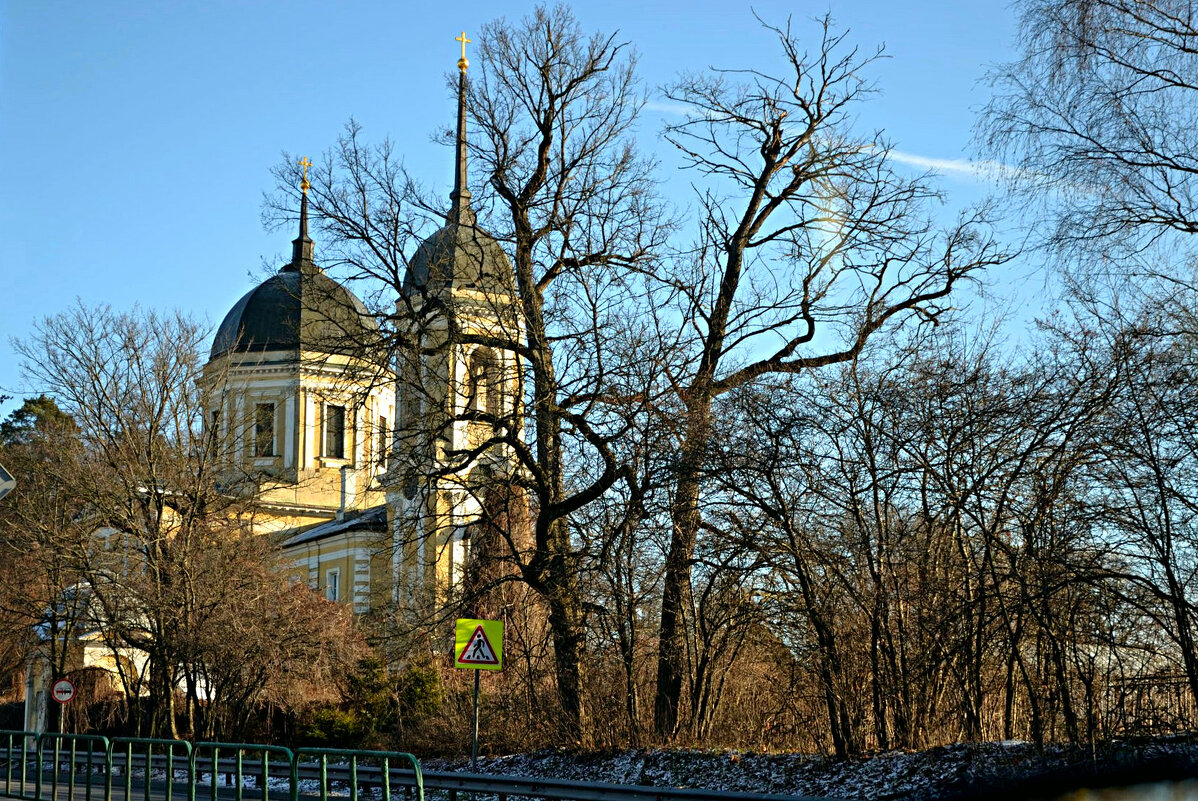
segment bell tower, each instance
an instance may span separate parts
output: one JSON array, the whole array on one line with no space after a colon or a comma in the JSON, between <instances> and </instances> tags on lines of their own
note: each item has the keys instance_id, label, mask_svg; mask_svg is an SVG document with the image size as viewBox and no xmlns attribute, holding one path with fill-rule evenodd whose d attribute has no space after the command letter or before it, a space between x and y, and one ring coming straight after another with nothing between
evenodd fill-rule
<instances>
[{"instance_id":1,"label":"bell tower","mask_svg":"<svg viewBox=\"0 0 1198 801\"><path fill-rule=\"evenodd\" d=\"M524 334L514 271L499 242L478 226L467 182L467 37L462 33L459 69L454 184L444 225L421 244L409 262L396 312L404 322L402 343L397 358L397 426L387 496L394 557L394 601L417 610L439 609L461 595L477 550L478 530L494 526L496 497L509 498L518 475L516 449L522 445L521 370L517 353Z\"/></svg>"}]
</instances>

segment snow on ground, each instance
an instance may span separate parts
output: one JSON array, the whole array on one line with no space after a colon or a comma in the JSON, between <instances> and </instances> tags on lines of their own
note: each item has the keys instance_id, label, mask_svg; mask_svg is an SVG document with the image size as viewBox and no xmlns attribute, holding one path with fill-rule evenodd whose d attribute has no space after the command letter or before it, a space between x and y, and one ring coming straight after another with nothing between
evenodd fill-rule
<instances>
[{"instance_id":1,"label":"snow on ground","mask_svg":"<svg viewBox=\"0 0 1198 801\"><path fill-rule=\"evenodd\" d=\"M1003 742L947 746L914 753L896 751L843 762L821 756L735 752L641 750L591 754L552 751L479 759L479 772L614 783L851 799L926 801L973 798L1052 798L1065 790L1086 786L1104 786L1198 775L1198 741L1186 738L1118 742L1091 753L1088 749L1049 745L1041 754L1031 743ZM469 771L469 760L422 759L422 768L432 771Z\"/></svg>"}]
</instances>

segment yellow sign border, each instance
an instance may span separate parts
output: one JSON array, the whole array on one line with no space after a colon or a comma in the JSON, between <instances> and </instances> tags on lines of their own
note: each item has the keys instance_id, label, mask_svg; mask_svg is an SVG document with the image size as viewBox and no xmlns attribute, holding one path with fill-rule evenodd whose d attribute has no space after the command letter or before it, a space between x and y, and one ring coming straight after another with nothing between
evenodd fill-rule
<instances>
[{"instance_id":1,"label":"yellow sign border","mask_svg":"<svg viewBox=\"0 0 1198 801\"><path fill-rule=\"evenodd\" d=\"M489 670L502 670L503 658L503 621L498 621L471 619L455 619L455 630L454 667L460 669ZM478 626L483 627L483 631L499 663L495 665L483 665L468 663L463 663L459 661Z\"/></svg>"}]
</instances>

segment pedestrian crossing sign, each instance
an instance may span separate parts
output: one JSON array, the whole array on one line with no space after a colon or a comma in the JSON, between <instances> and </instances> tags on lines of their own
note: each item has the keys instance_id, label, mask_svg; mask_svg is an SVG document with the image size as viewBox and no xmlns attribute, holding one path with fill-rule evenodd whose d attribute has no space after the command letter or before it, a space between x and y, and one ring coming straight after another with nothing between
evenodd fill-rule
<instances>
[{"instance_id":1,"label":"pedestrian crossing sign","mask_svg":"<svg viewBox=\"0 0 1198 801\"><path fill-rule=\"evenodd\" d=\"M466 619L457 619L455 629L455 668L469 669L502 670L502 653L503 621L497 621Z\"/></svg>"}]
</instances>

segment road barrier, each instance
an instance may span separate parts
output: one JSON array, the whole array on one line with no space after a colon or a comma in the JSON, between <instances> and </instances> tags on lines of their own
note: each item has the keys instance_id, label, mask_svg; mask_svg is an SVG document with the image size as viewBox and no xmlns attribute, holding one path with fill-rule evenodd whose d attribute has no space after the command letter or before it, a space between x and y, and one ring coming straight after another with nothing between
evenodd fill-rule
<instances>
[{"instance_id":1,"label":"road barrier","mask_svg":"<svg viewBox=\"0 0 1198 801\"><path fill-rule=\"evenodd\" d=\"M807 797L574 781L549 778L423 771L415 757L408 753L314 748L289 749L271 745L213 742L188 743L184 741L138 738L107 738L87 735L42 734L20 731L0 731L0 758L4 758L2 797L27 801L175 801L176 796L192 801L395 801L425 801L426 795L447 801L510 801L536 799L559 801L818 801Z\"/></svg>"},{"instance_id":2,"label":"road barrier","mask_svg":"<svg viewBox=\"0 0 1198 801\"><path fill-rule=\"evenodd\" d=\"M282 746L237 743L201 742L196 744L192 752L193 773L196 784L203 784L203 764L209 765L209 801L218 801L218 781L220 774L225 776L227 785L232 784L234 788L234 801L243 801L246 779L253 779L260 792L260 801L270 801L270 778L285 779L290 787L297 787L295 756L291 750ZM221 751L232 755L232 770L228 770L231 757L225 757L225 770L221 770ZM211 754L206 761L200 756L206 752ZM246 756L250 757L247 770ZM272 765L271 756L277 757ZM288 791L288 799L293 796Z\"/></svg>"},{"instance_id":3,"label":"road barrier","mask_svg":"<svg viewBox=\"0 0 1198 801\"><path fill-rule=\"evenodd\" d=\"M319 801L328 801L329 775L329 757L336 758L340 762L348 762L347 766L339 765L340 772L348 768L348 784L350 801L358 801L363 781L381 789L381 801L392 801L392 789L394 785L412 787L412 783L395 781L397 772L392 770L392 760L399 759L410 762L418 799L423 800L423 778L419 764L415 757L409 754L394 752L362 751L316 748L301 748L296 751L293 763L293 786L298 786L304 759L315 760L319 768Z\"/></svg>"},{"instance_id":4,"label":"road barrier","mask_svg":"<svg viewBox=\"0 0 1198 801\"><path fill-rule=\"evenodd\" d=\"M36 754L37 744L37 734L33 732L19 731L5 731L0 734L0 738L5 742L4 761L4 795L8 797L21 797L18 792L23 791L27 781L31 750ZM18 789L13 789L15 781Z\"/></svg>"},{"instance_id":5,"label":"road barrier","mask_svg":"<svg viewBox=\"0 0 1198 801\"><path fill-rule=\"evenodd\" d=\"M395 788L402 788L405 799L424 801L423 775L418 760L408 753L335 749L291 749L271 745L213 742L192 744L186 741L150 738L109 738L93 735L0 731L0 747L3 751L3 797L31 801L174 801L178 796L197 801L203 788L209 801L246 801L246 790L251 788L254 801L299 801L316 796L321 801L348 797L349 801L360 801L363 788L378 789L378 801L392 801ZM282 787L272 794L272 783ZM114 776L123 780L114 786Z\"/></svg>"},{"instance_id":6,"label":"road barrier","mask_svg":"<svg viewBox=\"0 0 1198 801\"><path fill-rule=\"evenodd\" d=\"M112 766L112 742L100 735L48 733L37 736L36 744L37 760L33 768L37 777L33 790L34 801L43 801L43 793L47 785L44 779L48 745L51 756L49 776L49 801L58 801L60 776L66 780L67 799L74 801L79 773L76 768L81 758L90 766L100 754L105 765ZM84 801L91 801L100 794L92 792L96 787L96 779L104 777L103 793L104 801L111 801L111 770L105 770L103 776L99 777L90 769L83 773ZM27 797L27 788L23 785L21 798ZM86 752L79 748L81 744L86 745ZM131 800L131 796L127 794L125 798Z\"/></svg>"},{"instance_id":7,"label":"road barrier","mask_svg":"<svg viewBox=\"0 0 1198 801\"><path fill-rule=\"evenodd\" d=\"M186 773L187 801L194 801L193 747L189 742L168 739L116 737L111 740L108 751L106 794L104 801L112 801L111 782L113 769L124 768L124 801L134 801L133 786L134 770L138 762L147 767L143 770L142 801L152 801L154 764L156 760L163 764L163 788L164 801L173 801L174 789L176 782L176 758L180 759ZM134 750L136 746L138 751L136 761ZM73 801L74 794L67 797Z\"/></svg>"}]
</instances>

